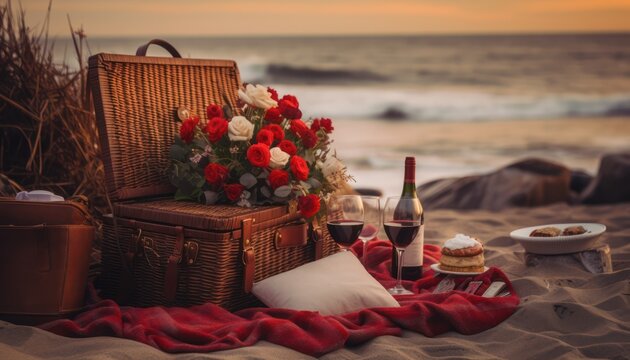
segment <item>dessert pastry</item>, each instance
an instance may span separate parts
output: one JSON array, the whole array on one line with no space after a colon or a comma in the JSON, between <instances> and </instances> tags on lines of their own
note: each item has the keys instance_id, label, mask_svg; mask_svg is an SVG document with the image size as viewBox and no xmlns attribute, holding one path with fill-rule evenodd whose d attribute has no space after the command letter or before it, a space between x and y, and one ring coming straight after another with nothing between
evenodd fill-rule
<instances>
[{"instance_id":1,"label":"dessert pastry","mask_svg":"<svg viewBox=\"0 0 630 360\"><path fill-rule=\"evenodd\" d=\"M562 235L566 235L569 236L574 235L578 235L586 233L588 231L582 226L570 226L572 227L568 227L563 230Z\"/></svg>"},{"instance_id":2,"label":"dessert pastry","mask_svg":"<svg viewBox=\"0 0 630 360\"><path fill-rule=\"evenodd\" d=\"M461 272L484 272L484 263L483 246L478 241L471 237L461 234L457 234L454 238L447 240L444 244L442 250L442 256L440 260L439 268L446 271Z\"/></svg>"},{"instance_id":3,"label":"dessert pastry","mask_svg":"<svg viewBox=\"0 0 630 360\"><path fill-rule=\"evenodd\" d=\"M545 228L540 228L533 230L530 234L531 237L555 237L560 235L562 231L561 229L554 227L543 227Z\"/></svg>"}]
</instances>

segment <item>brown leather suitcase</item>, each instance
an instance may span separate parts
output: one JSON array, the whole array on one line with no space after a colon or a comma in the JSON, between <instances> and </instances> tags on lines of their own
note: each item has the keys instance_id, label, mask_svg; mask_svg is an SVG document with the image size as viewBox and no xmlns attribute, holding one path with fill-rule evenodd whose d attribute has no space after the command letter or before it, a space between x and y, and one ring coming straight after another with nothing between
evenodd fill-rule
<instances>
[{"instance_id":1,"label":"brown leather suitcase","mask_svg":"<svg viewBox=\"0 0 630 360\"><path fill-rule=\"evenodd\" d=\"M27 324L36 324L71 314L81 309L83 305L92 243L94 236L94 227L90 225L87 210L80 204L71 201L49 202L19 201L8 198L0 198L0 318L16 323Z\"/></svg>"},{"instance_id":2,"label":"brown leather suitcase","mask_svg":"<svg viewBox=\"0 0 630 360\"><path fill-rule=\"evenodd\" d=\"M324 228L309 232L308 225L301 219L294 206L285 205L244 208L233 206L207 205L173 199L174 190L168 178L169 149L178 130L174 115L181 105L195 114L202 114L209 104L237 103L240 80L236 63L229 60L182 59L172 46L160 39L149 43L165 47L175 58L144 56L149 44L140 47L136 55L96 54L89 59L89 83L92 91L101 144L108 193L114 204L113 215L104 217L102 252L103 271L100 281L103 296L135 306L170 305L183 306L211 302L232 310L259 304L249 292L254 282L336 252L337 246Z\"/></svg>"}]
</instances>

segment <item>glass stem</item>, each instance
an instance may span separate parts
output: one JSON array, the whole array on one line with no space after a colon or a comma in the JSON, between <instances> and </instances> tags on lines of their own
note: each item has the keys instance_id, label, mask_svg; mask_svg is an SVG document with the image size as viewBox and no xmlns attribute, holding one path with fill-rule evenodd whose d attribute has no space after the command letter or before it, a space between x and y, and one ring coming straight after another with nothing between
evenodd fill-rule
<instances>
[{"instance_id":1,"label":"glass stem","mask_svg":"<svg viewBox=\"0 0 630 360\"><path fill-rule=\"evenodd\" d=\"M402 284L401 280L402 274L402 261L403 257L404 249L401 249L397 248L397 259L398 259L397 263L398 267L397 272L397 277L396 288L402 288Z\"/></svg>"},{"instance_id":2,"label":"glass stem","mask_svg":"<svg viewBox=\"0 0 630 360\"><path fill-rule=\"evenodd\" d=\"M364 265L367 265L367 242L366 240L362 240L363 244L362 261Z\"/></svg>"}]
</instances>

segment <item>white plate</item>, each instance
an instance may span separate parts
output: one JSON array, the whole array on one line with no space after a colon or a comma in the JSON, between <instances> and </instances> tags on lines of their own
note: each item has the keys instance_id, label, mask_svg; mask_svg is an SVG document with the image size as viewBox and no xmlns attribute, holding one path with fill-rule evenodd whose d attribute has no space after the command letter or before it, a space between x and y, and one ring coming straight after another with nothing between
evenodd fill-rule
<instances>
[{"instance_id":1,"label":"white plate","mask_svg":"<svg viewBox=\"0 0 630 360\"><path fill-rule=\"evenodd\" d=\"M429 267L436 272L445 274L458 275L465 276L476 275L481 274L485 272L489 269L487 266L484 266L484 271L480 272L459 272L443 270L440 268L438 263L434 263Z\"/></svg>"},{"instance_id":2,"label":"white plate","mask_svg":"<svg viewBox=\"0 0 630 360\"><path fill-rule=\"evenodd\" d=\"M594 223L566 223L562 224L550 224L527 227L512 231L509 236L518 241L525 250L531 253L551 255L556 254L562 254L578 252L592 248L597 241L597 239L606 229L605 225ZM562 230L571 226L583 226L588 232L578 235L550 237L533 237L529 235L535 229L546 227L555 227Z\"/></svg>"}]
</instances>

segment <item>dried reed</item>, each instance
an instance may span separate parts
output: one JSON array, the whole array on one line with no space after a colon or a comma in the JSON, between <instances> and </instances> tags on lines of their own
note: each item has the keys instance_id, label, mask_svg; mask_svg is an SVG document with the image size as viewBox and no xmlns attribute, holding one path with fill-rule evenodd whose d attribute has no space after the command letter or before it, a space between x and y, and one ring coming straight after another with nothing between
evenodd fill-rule
<instances>
[{"instance_id":1,"label":"dried reed","mask_svg":"<svg viewBox=\"0 0 630 360\"><path fill-rule=\"evenodd\" d=\"M8 196L25 189L47 189L68 198L81 195L87 197L93 211L105 210L107 206L104 184L104 169L99 157L98 135L89 96L86 90L86 70L83 51L86 40L82 30L74 31L70 24L70 29L79 66L79 70L72 70L65 64L55 64L52 55L53 44L48 37L48 20L50 9L39 32L29 29L25 22L25 15L23 11L14 12L9 1L4 5L0 5L0 194Z\"/></svg>"}]
</instances>

